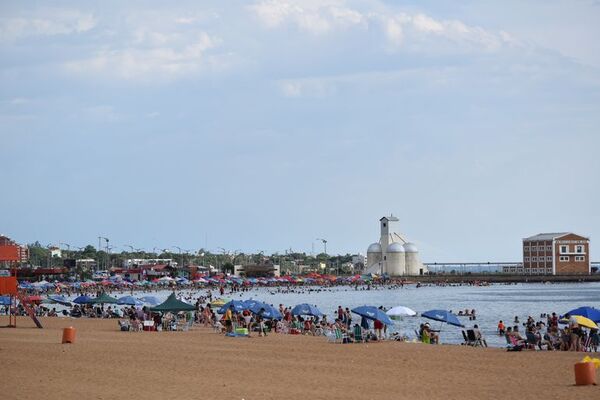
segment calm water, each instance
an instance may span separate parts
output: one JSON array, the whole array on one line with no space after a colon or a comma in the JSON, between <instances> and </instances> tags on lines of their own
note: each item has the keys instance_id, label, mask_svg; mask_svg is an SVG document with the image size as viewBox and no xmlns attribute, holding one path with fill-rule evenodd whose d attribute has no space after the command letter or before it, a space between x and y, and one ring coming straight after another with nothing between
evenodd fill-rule
<instances>
[{"instance_id":1,"label":"calm water","mask_svg":"<svg viewBox=\"0 0 600 400\"><path fill-rule=\"evenodd\" d=\"M375 290L355 290L349 287L336 287L319 291L308 288L296 288L294 293L281 293L275 288L256 288L249 292L226 294L225 297L236 299L258 299L274 305L283 304L288 306L306 302L315 305L330 318L334 318L334 313L338 306L353 308L362 305L382 306L389 308L399 305L410 307L419 313L432 309L443 309L452 310L456 313L462 309L475 309L477 313L477 321L469 321L469 317L459 317L468 328L477 323L491 346L501 346L505 344L504 339L499 337L494 333L499 320L503 320L507 326L513 324L514 317L518 316L522 324L530 315L539 321L540 314L555 312L563 314L569 310L584 305L594 306L600 308L600 283L580 283L578 284L538 284L496 285L485 287L456 286L448 287L420 287L410 286L400 289L379 288ZM459 328L429 321L434 329L442 328L441 339L444 343L462 343L462 336ZM407 334L411 339L415 337L414 331L420 323L428 320L417 317L406 317L401 321L397 321L391 331L398 331ZM184 295L196 297L200 294L205 294L206 290L194 292L185 291ZM163 291L151 294L161 299L166 298L170 292ZM352 321L359 322L359 316Z\"/></svg>"}]
</instances>

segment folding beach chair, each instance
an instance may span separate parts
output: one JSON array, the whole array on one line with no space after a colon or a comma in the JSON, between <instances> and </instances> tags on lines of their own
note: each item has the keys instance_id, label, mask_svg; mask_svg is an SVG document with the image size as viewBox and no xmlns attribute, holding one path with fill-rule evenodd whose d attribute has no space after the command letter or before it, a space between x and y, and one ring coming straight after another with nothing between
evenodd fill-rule
<instances>
[{"instance_id":1,"label":"folding beach chair","mask_svg":"<svg viewBox=\"0 0 600 400\"><path fill-rule=\"evenodd\" d=\"M507 343L507 351L521 351L523 347L523 346L517 343L516 339L515 339L511 336L507 334L505 334L505 338Z\"/></svg>"},{"instance_id":2,"label":"folding beach chair","mask_svg":"<svg viewBox=\"0 0 600 400\"><path fill-rule=\"evenodd\" d=\"M347 343L349 339L347 334L342 332L341 329L337 328L335 328L334 331L334 338L333 343Z\"/></svg>"},{"instance_id":3,"label":"folding beach chair","mask_svg":"<svg viewBox=\"0 0 600 400\"><path fill-rule=\"evenodd\" d=\"M483 346L482 340L476 336L475 331L471 329L470 329L466 331L466 335L468 342L467 344L472 346L475 347L480 346L484 347Z\"/></svg>"},{"instance_id":4,"label":"folding beach chair","mask_svg":"<svg viewBox=\"0 0 600 400\"><path fill-rule=\"evenodd\" d=\"M331 329L327 329L328 330L324 333L327 339L328 344L329 342L334 343L336 340L335 330Z\"/></svg>"},{"instance_id":5,"label":"folding beach chair","mask_svg":"<svg viewBox=\"0 0 600 400\"><path fill-rule=\"evenodd\" d=\"M528 349L530 349L535 350L537 345L538 345L538 340L536 336L531 332L526 332L526 344ZM540 348L541 350L541 345Z\"/></svg>"},{"instance_id":6,"label":"folding beach chair","mask_svg":"<svg viewBox=\"0 0 600 400\"><path fill-rule=\"evenodd\" d=\"M354 339L355 343L363 343L367 341L363 335L363 331L361 326L357 325L354 328L353 335L354 333Z\"/></svg>"},{"instance_id":7,"label":"folding beach chair","mask_svg":"<svg viewBox=\"0 0 600 400\"><path fill-rule=\"evenodd\" d=\"M463 338L463 343L461 344L466 345L473 346L473 343L469 341L469 339L465 331L463 330L461 330L461 331Z\"/></svg>"}]
</instances>

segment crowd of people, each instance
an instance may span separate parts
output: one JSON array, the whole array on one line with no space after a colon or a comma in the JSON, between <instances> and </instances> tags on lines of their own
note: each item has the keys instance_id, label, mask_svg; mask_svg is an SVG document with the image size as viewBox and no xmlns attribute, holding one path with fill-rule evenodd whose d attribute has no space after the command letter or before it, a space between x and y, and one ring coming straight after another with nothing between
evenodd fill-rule
<instances>
[{"instance_id":1,"label":"crowd of people","mask_svg":"<svg viewBox=\"0 0 600 400\"><path fill-rule=\"evenodd\" d=\"M195 313L153 313L148 305L143 307L125 307L107 304L76 304L68 309L55 307L49 303L31 302L35 315L45 317L65 316L93 318L117 318L129 330L138 330L144 322L152 321L155 329L169 330L182 325L182 321L188 326L196 325L213 328L219 332L228 333L234 332L236 328L245 328L249 335L265 336L271 332L320 336L337 334L345 342L372 340L406 340L413 339L412 333L388 332L389 326L378 320L372 320L356 315L347 307L340 306L332 312L333 318L329 319L326 315L320 316L293 315L290 307L280 304L278 310L282 316L281 320L273 320L265 317L258 312L228 310L219 314L214 304L216 296L238 295L260 289L238 285L228 286L209 286L204 289L171 287L178 290L178 297L195 305ZM557 313L541 314L537 321L530 316L523 324L516 315L512 323L498 322L497 332L505 341L509 350L535 349L573 351L597 351L600 346L599 330L580 326L576 318L566 314L560 322ZM95 287L84 290L64 290L63 295L84 295L97 296L104 293L114 296L147 293L160 289L104 288ZM329 287L280 285L263 289L263 293L298 294L333 290ZM440 344L440 332L432 328L429 323L423 322L415 332L414 340L430 344ZM476 323L464 332L465 344L479 343L487 346L486 339ZM476 309L467 309L456 312L458 317L468 317L469 321L477 321ZM364 286L357 290L376 290L401 287L402 283L397 282L386 286ZM23 305L19 304L16 312L20 315L27 315ZM0 308L0 314L8 313L8 306ZM486 332L491 335L493 328Z\"/></svg>"},{"instance_id":2,"label":"crowd of people","mask_svg":"<svg viewBox=\"0 0 600 400\"><path fill-rule=\"evenodd\" d=\"M521 333L519 317L515 316L512 326L506 326L502 320L498 322L497 330L498 334L505 337L508 348L518 351L524 349L529 349L571 351L592 351L596 352L600 346L600 337L598 329L590 329L580 326L575 316L565 314L563 319L566 323L561 328L558 315L554 312L550 314L542 314L537 322L533 317L529 316L524 324L522 324L524 332Z\"/></svg>"}]
</instances>

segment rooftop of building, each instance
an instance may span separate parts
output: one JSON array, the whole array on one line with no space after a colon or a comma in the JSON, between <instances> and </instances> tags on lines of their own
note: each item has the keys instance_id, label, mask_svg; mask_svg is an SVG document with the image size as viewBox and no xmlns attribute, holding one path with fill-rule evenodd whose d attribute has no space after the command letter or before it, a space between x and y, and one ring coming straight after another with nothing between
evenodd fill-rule
<instances>
[{"instance_id":1,"label":"rooftop of building","mask_svg":"<svg viewBox=\"0 0 600 400\"><path fill-rule=\"evenodd\" d=\"M525 241L540 241L551 240L565 236L571 234L579 236L582 236L571 232L556 232L552 233L542 233L529 237L522 239Z\"/></svg>"}]
</instances>

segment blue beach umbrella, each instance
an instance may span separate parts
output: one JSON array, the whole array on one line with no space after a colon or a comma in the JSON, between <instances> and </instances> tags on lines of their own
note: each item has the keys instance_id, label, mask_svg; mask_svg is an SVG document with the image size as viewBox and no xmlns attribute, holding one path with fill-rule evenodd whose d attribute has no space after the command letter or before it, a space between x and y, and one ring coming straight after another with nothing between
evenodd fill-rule
<instances>
[{"instance_id":1,"label":"blue beach umbrella","mask_svg":"<svg viewBox=\"0 0 600 400\"><path fill-rule=\"evenodd\" d=\"M422 317L437 321L442 322L459 327L465 327L461 323L457 316L445 310L430 310L421 314Z\"/></svg>"},{"instance_id":2,"label":"blue beach umbrella","mask_svg":"<svg viewBox=\"0 0 600 400\"><path fill-rule=\"evenodd\" d=\"M244 303L244 307L245 305L246 309L250 310L257 304L264 304L264 303L258 300L252 299L248 300L245 300Z\"/></svg>"},{"instance_id":3,"label":"blue beach umbrella","mask_svg":"<svg viewBox=\"0 0 600 400\"><path fill-rule=\"evenodd\" d=\"M77 304L88 304L92 303L92 298L88 296L84 295L83 295L74 299L73 302Z\"/></svg>"},{"instance_id":4,"label":"blue beach umbrella","mask_svg":"<svg viewBox=\"0 0 600 400\"><path fill-rule=\"evenodd\" d=\"M266 303L256 302L249 310L255 314L261 315L264 319L272 319L281 320L282 316L280 312L272 306Z\"/></svg>"},{"instance_id":5,"label":"blue beach umbrella","mask_svg":"<svg viewBox=\"0 0 600 400\"><path fill-rule=\"evenodd\" d=\"M125 296L118 299L117 302L118 305L133 305L140 306L144 305L144 302L135 298L131 296Z\"/></svg>"},{"instance_id":6,"label":"blue beach umbrella","mask_svg":"<svg viewBox=\"0 0 600 400\"><path fill-rule=\"evenodd\" d=\"M597 323L600 322L600 310L594 308L589 306L583 306L567 312L569 315L573 315L582 316L587 318Z\"/></svg>"},{"instance_id":7,"label":"blue beach umbrella","mask_svg":"<svg viewBox=\"0 0 600 400\"><path fill-rule=\"evenodd\" d=\"M161 303L160 302L155 296L145 296L138 299L140 300L140 301L151 306L155 306Z\"/></svg>"},{"instance_id":8,"label":"blue beach umbrella","mask_svg":"<svg viewBox=\"0 0 600 400\"><path fill-rule=\"evenodd\" d=\"M70 302L63 296L57 295L52 295L48 296L48 299L55 303L56 303L67 306L71 306Z\"/></svg>"},{"instance_id":9,"label":"blue beach umbrella","mask_svg":"<svg viewBox=\"0 0 600 400\"><path fill-rule=\"evenodd\" d=\"M319 317L323 315L323 314L316 306L305 303L297 305L292 309L291 314L294 315L302 315L317 316Z\"/></svg>"},{"instance_id":10,"label":"blue beach umbrella","mask_svg":"<svg viewBox=\"0 0 600 400\"><path fill-rule=\"evenodd\" d=\"M238 312L240 312L246 309L248 309L248 307L246 306L244 301L237 300L233 300L225 304L220 308L219 308L217 312L221 314L224 314L227 310L233 306L233 311Z\"/></svg>"},{"instance_id":11,"label":"blue beach umbrella","mask_svg":"<svg viewBox=\"0 0 600 400\"><path fill-rule=\"evenodd\" d=\"M383 323L387 325L393 325L393 321L386 315L384 311L376 307L372 306L361 306L350 310L354 313L371 320L378 320Z\"/></svg>"}]
</instances>

